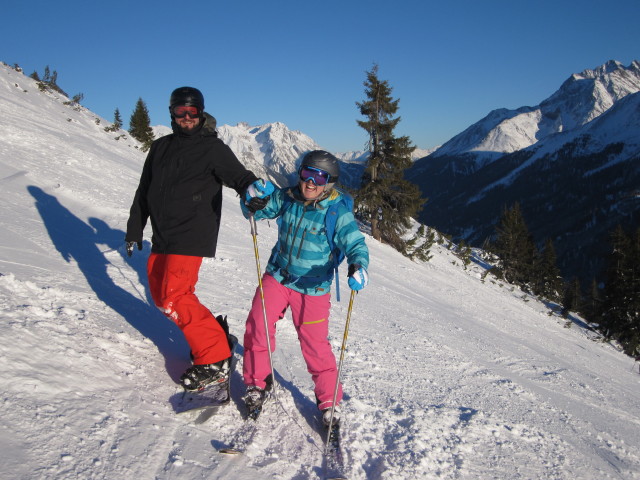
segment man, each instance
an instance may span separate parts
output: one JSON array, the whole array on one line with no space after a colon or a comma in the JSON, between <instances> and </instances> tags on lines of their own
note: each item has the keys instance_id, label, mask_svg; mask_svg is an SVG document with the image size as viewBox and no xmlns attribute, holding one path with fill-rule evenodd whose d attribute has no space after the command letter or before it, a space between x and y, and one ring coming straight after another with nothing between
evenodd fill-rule
<instances>
[{"instance_id":1,"label":"man","mask_svg":"<svg viewBox=\"0 0 640 480\"><path fill-rule=\"evenodd\" d=\"M198 89L191 87L182 87L172 91L169 109L172 121L173 133L154 141L147 156L130 212L125 240L127 251L130 257L136 244L141 251L145 225L150 217L153 232L151 254L148 260L147 271L151 295L156 305L179 326L191 348L193 364L181 377L181 383L186 390L198 390L210 383L221 383L227 381L231 354L227 336L225 319L221 316L216 317L199 301L194 292L203 257L211 257L215 255L221 212L223 183L243 195L249 186L259 179L242 165L230 149L217 136L215 119L204 111L204 97Z\"/></svg>"},{"instance_id":2,"label":"man","mask_svg":"<svg viewBox=\"0 0 640 480\"><path fill-rule=\"evenodd\" d=\"M294 186L283 189L275 188L269 183L253 185L248 189L241 205L245 216L254 215L256 220L278 218L278 241L272 251L262 282L270 343L274 350L276 323L282 319L287 308L291 309L292 320L297 332L303 356L315 386L314 393L326 427L333 415L333 424L338 423L340 412L336 410L342 398L342 387L335 392L337 377L336 361L328 340L330 305L330 286L333 280L335 265L334 257L344 253L348 262L348 283L351 290L362 290L368 283L369 252L363 235L359 230L346 195L333 188L339 177L339 165L336 157L326 151L316 150L305 154L298 172L298 182ZM260 408L272 383L260 292L256 290L251 309L247 319L244 346L243 378L247 388L245 402L249 410Z\"/></svg>"}]
</instances>

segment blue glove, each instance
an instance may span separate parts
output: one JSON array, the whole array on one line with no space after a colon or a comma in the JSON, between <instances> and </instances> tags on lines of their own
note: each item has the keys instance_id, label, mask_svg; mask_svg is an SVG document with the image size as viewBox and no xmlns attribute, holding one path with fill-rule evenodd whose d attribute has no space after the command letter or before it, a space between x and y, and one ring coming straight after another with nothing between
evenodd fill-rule
<instances>
[{"instance_id":1,"label":"blue glove","mask_svg":"<svg viewBox=\"0 0 640 480\"><path fill-rule=\"evenodd\" d=\"M275 188L273 184L269 180L258 179L247 187L245 194L245 203L250 202L252 198L258 198L263 199L269 197L273 192Z\"/></svg>"},{"instance_id":2,"label":"blue glove","mask_svg":"<svg viewBox=\"0 0 640 480\"><path fill-rule=\"evenodd\" d=\"M368 283L368 277L367 270L359 264L350 264L348 270L348 284L351 289L357 291L362 290Z\"/></svg>"}]
</instances>

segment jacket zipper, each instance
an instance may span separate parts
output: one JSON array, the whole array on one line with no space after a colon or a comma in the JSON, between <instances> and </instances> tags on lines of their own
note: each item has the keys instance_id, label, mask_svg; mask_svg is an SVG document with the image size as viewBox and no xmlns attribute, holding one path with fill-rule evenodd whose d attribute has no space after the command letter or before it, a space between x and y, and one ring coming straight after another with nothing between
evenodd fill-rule
<instances>
[{"instance_id":1,"label":"jacket zipper","mask_svg":"<svg viewBox=\"0 0 640 480\"><path fill-rule=\"evenodd\" d=\"M285 238L285 242L283 244L281 241L280 249L280 253L282 254L286 253L284 251L284 246L288 244L292 230L292 225L290 224Z\"/></svg>"},{"instance_id":2,"label":"jacket zipper","mask_svg":"<svg viewBox=\"0 0 640 480\"><path fill-rule=\"evenodd\" d=\"M303 232L300 242L298 250L298 253L296 257L298 259L300 259L302 249L307 231L306 227L305 230Z\"/></svg>"},{"instance_id":3,"label":"jacket zipper","mask_svg":"<svg viewBox=\"0 0 640 480\"><path fill-rule=\"evenodd\" d=\"M304 218L304 215L306 211L306 205L304 205L302 215L301 215L297 225L296 226L293 236L293 240L289 254L287 265L290 265L295 245L293 244L297 235L299 229ZM303 238L301 240L301 247L304 236L303 234ZM299 259L300 250L299 250L297 259L298 257ZM306 232L306 228L304 232L305 234Z\"/></svg>"}]
</instances>

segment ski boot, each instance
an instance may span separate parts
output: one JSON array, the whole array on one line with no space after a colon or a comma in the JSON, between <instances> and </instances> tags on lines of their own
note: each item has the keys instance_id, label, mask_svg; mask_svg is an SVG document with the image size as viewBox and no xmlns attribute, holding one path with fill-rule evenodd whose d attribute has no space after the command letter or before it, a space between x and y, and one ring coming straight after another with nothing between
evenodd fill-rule
<instances>
[{"instance_id":1,"label":"ski boot","mask_svg":"<svg viewBox=\"0 0 640 480\"><path fill-rule=\"evenodd\" d=\"M331 420L332 411L331 407L328 408L322 411L322 422L324 426L328 428L330 426ZM333 413L333 425L339 425L340 421L340 410L338 406L335 406Z\"/></svg>"},{"instance_id":2,"label":"ski boot","mask_svg":"<svg viewBox=\"0 0 640 480\"><path fill-rule=\"evenodd\" d=\"M185 390L192 391L203 390L208 384L220 384L229 381L230 362L232 358L229 358L216 363L204 365L195 365L187 369L185 373L181 376L180 381Z\"/></svg>"},{"instance_id":3,"label":"ski boot","mask_svg":"<svg viewBox=\"0 0 640 480\"><path fill-rule=\"evenodd\" d=\"M266 380L266 387L263 389L257 386L248 386L245 396L243 398L247 411L247 417L256 421L262 410L262 407L272 389L272 378L270 374Z\"/></svg>"},{"instance_id":4,"label":"ski boot","mask_svg":"<svg viewBox=\"0 0 640 480\"><path fill-rule=\"evenodd\" d=\"M243 399L248 410L250 410L261 407L265 400L267 394L266 390L260 388L256 386L249 386Z\"/></svg>"}]
</instances>

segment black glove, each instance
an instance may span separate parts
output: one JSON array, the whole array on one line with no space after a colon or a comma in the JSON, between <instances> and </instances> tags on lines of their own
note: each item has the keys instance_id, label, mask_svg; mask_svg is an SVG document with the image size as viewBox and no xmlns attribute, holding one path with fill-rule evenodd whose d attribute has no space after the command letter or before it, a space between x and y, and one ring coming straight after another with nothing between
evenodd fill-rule
<instances>
[{"instance_id":1,"label":"black glove","mask_svg":"<svg viewBox=\"0 0 640 480\"><path fill-rule=\"evenodd\" d=\"M358 264L350 264L348 267L348 277L352 277L355 272L362 267Z\"/></svg>"},{"instance_id":2,"label":"black glove","mask_svg":"<svg viewBox=\"0 0 640 480\"><path fill-rule=\"evenodd\" d=\"M349 287L353 290L358 291L362 289L367 286L368 282L368 274L365 268L358 264L350 264L348 270L348 281Z\"/></svg>"},{"instance_id":3,"label":"black glove","mask_svg":"<svg viewBox=\"0 0 640 480\"><path fill-rule=\"evenodd\" d=\"M130 258L132 256L134 248L134 244L135 246L137 243L138 250L142 250L142 241L134 242L136 241L126 241L126 248L127 254Z\"/></svg>"},{"instance_id":4,"label":"black glove","mask_svg":"<svg viewBox=\"0 0 640 480\"><path fill-rule=\"evenodd\" d=\"M266 207L269 201L270 196L262 198L256 197L252 197L250 200L245 202L245 205L250 212L254 213Z\"/></svg>"}]
</instances>

